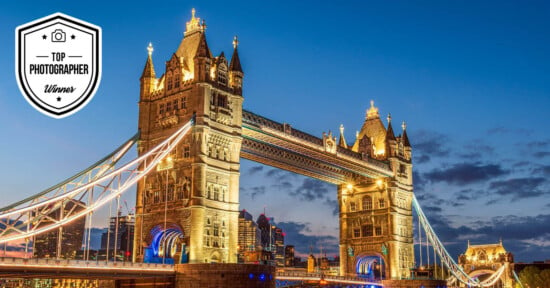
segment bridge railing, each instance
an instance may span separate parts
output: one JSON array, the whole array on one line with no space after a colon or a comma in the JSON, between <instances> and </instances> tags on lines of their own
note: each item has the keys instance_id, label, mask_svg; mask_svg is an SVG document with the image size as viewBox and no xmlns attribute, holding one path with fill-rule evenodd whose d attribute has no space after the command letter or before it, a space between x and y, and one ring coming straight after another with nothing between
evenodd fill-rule
<instances>
[{"instance_id":1,"label":"bridge railing","mask_svg":"<svg viewBox=\"0 0 550 288\"><path fill-rule=\"evenodd\" d=\"M31 266L37 268L68 268L109 269L136 270L143 270L159 272L174 272L174 266L169 264L149 263L120 262L104 261L68 260L70 259L39 258L22 258L0 257L0 267Z\"/></svg>"},{"instance_id":2,"label":"bridge railing","mask_svg":"<svg viewBox=\"0 0 550 288\"><path fill-rule=\"evenodd\" d=\"M340 281L345 282L351 282L372 283L380 283L380 280L372 280L359 277L349 276L338 276L328 275L321 273L312 273L292 271L278 271L276 275L279 277L305 278L305 279L309 278L314 279L323 279L336 282Z\"/></svg>"}]
</instances>

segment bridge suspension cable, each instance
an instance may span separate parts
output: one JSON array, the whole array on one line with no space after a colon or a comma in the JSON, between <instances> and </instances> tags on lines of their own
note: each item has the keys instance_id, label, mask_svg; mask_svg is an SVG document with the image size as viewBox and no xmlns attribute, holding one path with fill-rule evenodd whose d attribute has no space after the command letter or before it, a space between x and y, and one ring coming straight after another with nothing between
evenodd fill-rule
<instances>
[{"instance_id":1,"label":"bridge suspension cable","mask_svg":"<svg viewBox=\"0 0 550 288\"><path fill-rule=\"evenodd\" d=\"M425 232L426 236L440 258L441 262L445 265L451 274L459 281L471 287L488 287L493 285L501 276L505 270L506 266L502 266L487 279L480 282L477 278L473 278L470 276L455 262L437 236L427 219L414 194L412 204L418 216L418 220Z\"/></svg>"},{"instance_id":2,"label":"bridge suspension cable","mask_svg":"<svg viewBox=\"0 0 550 288\"><path fill-rule=\"evenodd\" d=\"M176 146L190 130L195 121L191 120L173 134L148 152L113 171L115 165L137 140L137 135L132 138L118 149L93 165L72 177L50 188L16 203L0 209L0 244L15 240L28 239L33 236L61 227L93 212L124 192L157 166Z\"/></svg>"}]
</instances>

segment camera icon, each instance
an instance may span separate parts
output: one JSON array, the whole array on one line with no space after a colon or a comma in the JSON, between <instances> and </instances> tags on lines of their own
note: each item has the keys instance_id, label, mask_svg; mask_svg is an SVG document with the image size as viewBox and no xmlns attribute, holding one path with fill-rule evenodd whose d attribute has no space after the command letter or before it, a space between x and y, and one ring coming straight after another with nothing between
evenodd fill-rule
<instances>
[{"instance_id":1,"label":"camera icon","mask_svg":"<svg viewBox=\"0 0 550 288\"><path fill-rule=\"evenodd\" d=\"M65 42L66 40L66 33L61 29L55 29L51 34L51 42Z\"/></svg>"}]
</instances>

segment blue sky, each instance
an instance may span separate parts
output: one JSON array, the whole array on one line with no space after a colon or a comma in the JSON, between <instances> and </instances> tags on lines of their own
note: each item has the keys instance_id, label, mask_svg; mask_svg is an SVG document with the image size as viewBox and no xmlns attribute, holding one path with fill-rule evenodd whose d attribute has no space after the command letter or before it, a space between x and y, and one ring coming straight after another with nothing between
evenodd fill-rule
<instances>
[{"instance_id":1,"label":"blue sky","mask_svg":"<svg viewBox=\"0 0 550 288\"><path fill-rule=\"evenodd\" d=\"M235 33L240 38L239 52L245 74L244 108L277 121L290 123L296 128L318 136L327 130L337 131L339 124L345 124L347 141L352 141L356 130L360 129L371 98L384 116L390 111L395 122L407 121L409 136L413 145L415 180L415 191L440 237L455 255L465 248L468 238L474 243L497 242L501 236L506 248L516 254L516 260L525 261L550 259L550 119L547 115L550 107L550 21L550 4L543 1L347 1L343 3L328 1L198 1L133 1L129 3L118 1L22 1L0 3L0 34L2 38L0 81L0 156L4 163L0 204L8 204L56 183L105 155L136 132L139 77L146 59L146 46L151 41L155 48L153 56L157 74L162 74L164 63L178 47L192 7L197 8L197 16L206 20L208 44L213 54L232 53L231 41ZM18 89L14 71L14 27L55 12L62 12L101 26L103 30L103 76L96 96L84 109L66 119L58 120L47 117L36 111L25 101ZM287 230L287 241L298 243L299 252L306 253L309 245L321 247L332 255L336 253L338 221L334 214L336 191L334 186L244 160L241 169L241 206L257 217L266 205L267 214ZM133 192L129 192L128 202L133 201Z\"/></svg>"}]
</instances>

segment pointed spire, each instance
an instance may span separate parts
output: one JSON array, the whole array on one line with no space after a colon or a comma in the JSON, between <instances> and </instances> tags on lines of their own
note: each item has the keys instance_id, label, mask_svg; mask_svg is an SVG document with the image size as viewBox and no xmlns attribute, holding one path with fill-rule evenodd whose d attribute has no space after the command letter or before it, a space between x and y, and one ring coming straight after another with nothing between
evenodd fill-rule
<instances>
[{"instance_id":1,"label":"pointed spire","mask_svg":"<svg viewBox=\"0 0 550 288\"><path fill-rule=\"evenodd\" d=\"M206 25L204 19L201 24L200 18L196 17L195 16L196 11L194 7L191 12L192 16L189 22L186 23L186 31L184 32L184 36L186 36L194 32L201 31L199 32L204 32L205 28L206 30Z\"/></svg>"},{"instance_id":2,"label":"pointed spire","mask_svg":"<svg viewBox=\"0 0 550 288\"><path fill-rule=\"evenodd\" d=\"M238 46L239 42L237 36L235 36L233 42L234 51L232 56L229 69L230 71L243 72L242 69L240 62L238 51Z\"/></svg>"},{"instance_id":3,"label":"pointed spire","mask_svg":"<svg viewBox=\"0 0 550 288\"><path fill-rule=\"evenodd\" d=\"M387 116L388 122L388 126L386 134L386 141L393 140L395 141L396 140L391 123L391 114L388 114L388 118Z\"/></svg>"},{"instance_id":4,"label":"pointed spire","mask_svg":"<svg viewBox=\"0 0 550 288\"><path fill-rule=\"evenodd\" d=\"M374 102L372 99L370 102L371 106L367 111L366 116L366 120L379 118L378 108L374 106Z\"/></svg>"},{"instance_id":5,"label":"pointed spire","mask_svg":"<svg viewBox=\"0 0 550 288\"><path fill-rule=\"evenodd\" d=\"M234 49L237 49L239 43L237 35L235 35L233 41L233 45Z\"/></svg>"},{"instance_id":6,"label":"pointed spire","mask_svg":"<svg viewBox=\"0 0 550 288\"><path fill-rule=\"evenodd\" d=\"M344 128L343 124L341 124L339 129L340 131L339 146L343 147L344 148L348 148L344 135Z\"/></svg>"},{"instance_id":7,"label":"pointed spire","mask_svg":"<svg viewBox=\"0 0 550 288\"><path fill-rule=\"evenodd\" d=\"M156 78L156 74L154 68L152 57L152 53L154 50L151 42L148 46L147 49L148 53L148 57L144 68L142 74L141 78Z\"/></svg>"},{"instance_id":8,"label":"pointed spire","mask_svg":"<svg viewBox=\"0 0 550 288\"><path fill-rule=\"evenodd\" d=\"M197 46L197 50L195 54L195 58L205 57L208 58L212 58L212 55L209 48L207 43L205 34L203 32L200 36L199 45ZM223 51L222 54L223 56Z\"/></svg>"},{"instance_id":9,"label":"pointed spire","mask_svg":"<svg viewBox=\"0 0 550 288\"><path fill-rule=\"evenodd\" d=\"M404 120L402 123L403 134L402 137L403 145L406 147L411 147L410 142L408 138L408 136L406 132L406 124Z\"/></svg>"}]
</instances>

